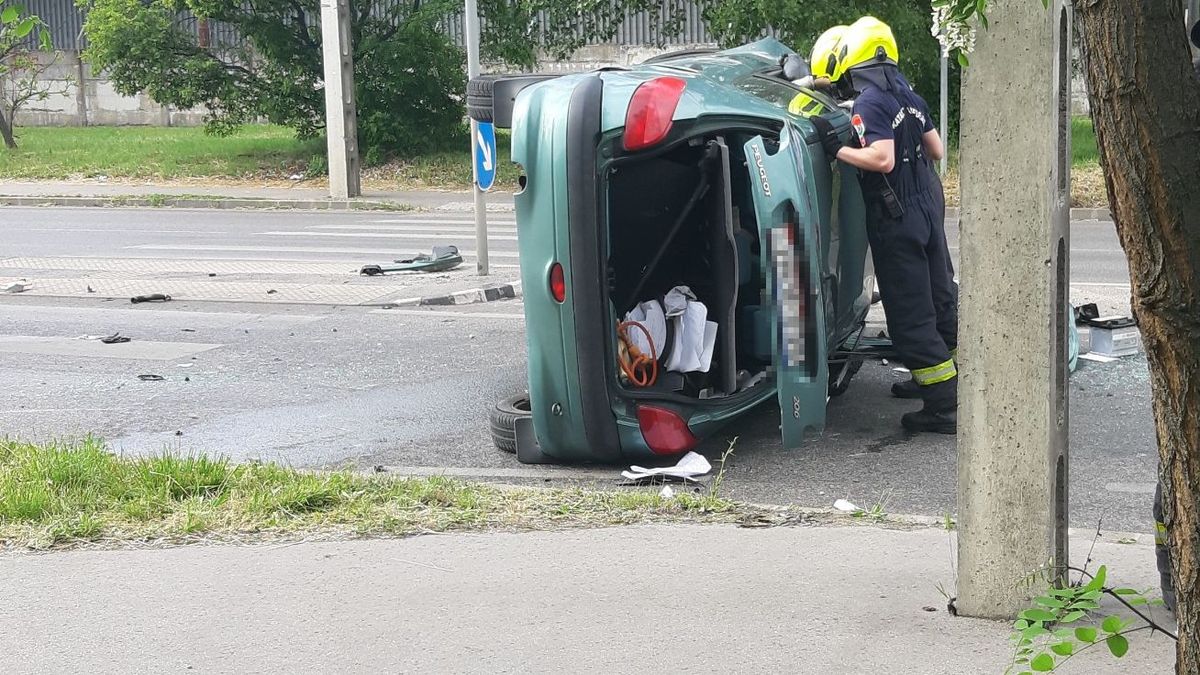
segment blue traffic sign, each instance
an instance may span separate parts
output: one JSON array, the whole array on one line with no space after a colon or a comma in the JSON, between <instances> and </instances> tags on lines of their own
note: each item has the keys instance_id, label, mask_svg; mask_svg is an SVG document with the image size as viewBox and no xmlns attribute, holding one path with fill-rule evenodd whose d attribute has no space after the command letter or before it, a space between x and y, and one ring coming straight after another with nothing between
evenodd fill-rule
<instances>
[{"instance_id":1,"label":"blue traffic sign","mask_svg":"<svg viewBox=\"0 0 1200 675\"><path fill-rule=\"evenodd\" d=\"M492 187L496 176L497 154L496 139L494 125L490 122L477 122L473 145L476 181L481 190L486 191Z\"/></svg>"}]
</instances>

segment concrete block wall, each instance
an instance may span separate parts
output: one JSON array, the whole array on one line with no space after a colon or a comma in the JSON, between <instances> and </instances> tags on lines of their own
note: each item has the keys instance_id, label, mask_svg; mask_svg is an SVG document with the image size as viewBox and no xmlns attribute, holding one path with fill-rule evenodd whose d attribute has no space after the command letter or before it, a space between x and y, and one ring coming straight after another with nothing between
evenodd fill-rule
<instances>
[{"instance_id":1,"label":"concrete block wall","mask_svg":"<svg viewBox=\"0 0 1200 675\"><path fill-rule=\"evenodd\" d=\"M133 125L172 126L191 126L203 124L205 116L205 109L178 110L160 105L144 93L131 97L120 95L103 73L93 73L90 65L84 64L86 120L89 125L110 126ZM79 107L77 53L65 50L40 57L53 63L45 75L56 88L63 91L43 101L31 101L17 118L17 126L72 126L84 123ZM631 66L667 51L713 47L709 44L673 45L666 49L652 47L605 44L584 46L567 60L543 59L537 70L541 72L558 73L584 72L602 67ZM1080 76L1073 81L1072 102L1076 114L1088 114L1089 110L1086 88ZM497 64L485 65L486 72L503 72L506 68ZM936 96L936 92L929 92L927 96Z\"/></svg>"}]
</instances>

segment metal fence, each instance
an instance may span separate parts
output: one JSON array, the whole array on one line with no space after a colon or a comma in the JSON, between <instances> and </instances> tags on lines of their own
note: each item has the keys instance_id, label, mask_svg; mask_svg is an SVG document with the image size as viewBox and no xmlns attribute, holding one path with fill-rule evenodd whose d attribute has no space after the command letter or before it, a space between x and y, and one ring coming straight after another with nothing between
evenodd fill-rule
<instances>
[{"instance_id":1,"label":"metal fence","mask_svg":"<svg viewBox=\"0 0 1200 675\"><path fill-rule=\"evenodd\" d=\"M647 13L630 14L617 28L613 38L603 43L622 46L712 44L715 40L708 31L699 6L686 0L664 0L664 8L681 7L683 14L679 32L672 35L663 35L660 29ZM83 13L73 0L23 0L22 4L32 13L37 14L50 28L54 44L59 49L75 49L83 22ZM207 27L209 38L214 46L237 47L245 41L232 26L209 20ZM456 44L463 46L464 35L461 14L447 19L443 27ZM182 14L179 19L180 24L199 34L201 23L192 15ZM389 9L400 3L407 4L405 0L374 0L381 10ZM319 23L319 13L315 11L308 15L309 22L314 26ZM542 15L539 19L539 29L545 29L547 21Z\"/></svg>"}]
</instances>

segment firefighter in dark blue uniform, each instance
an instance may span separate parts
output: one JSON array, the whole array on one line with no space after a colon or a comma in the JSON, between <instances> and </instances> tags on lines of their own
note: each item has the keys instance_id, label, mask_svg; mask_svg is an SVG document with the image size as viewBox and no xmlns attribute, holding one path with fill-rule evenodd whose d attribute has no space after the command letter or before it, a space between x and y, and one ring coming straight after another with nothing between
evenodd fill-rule
<instances>
[{"instance_id":1,"label":"firefighter in dark blue uniform","mask_svg":"<svg viewBox=\"0 0 1200 675\"><path fill-rule=\"evenodd\" d=\"M867 208L867 226L878 283L887 318L888 331L898 355L912 374L913 383L895 386L895 395L923 399L923 409L902 416L902 425L909 430L954 434L957 426L957 371L953 355L957 345L957 287L944 230L944 196L941 183L930 162L941 159L944 149L925 101L912 89L897 67L898 50L890 27L873 17L864 17L846 29L836 50L835 83L848 98L854 98L852 147L844 145L827 120L811 117L828 155L858 168Z\"/></svg>"}]
</instances>

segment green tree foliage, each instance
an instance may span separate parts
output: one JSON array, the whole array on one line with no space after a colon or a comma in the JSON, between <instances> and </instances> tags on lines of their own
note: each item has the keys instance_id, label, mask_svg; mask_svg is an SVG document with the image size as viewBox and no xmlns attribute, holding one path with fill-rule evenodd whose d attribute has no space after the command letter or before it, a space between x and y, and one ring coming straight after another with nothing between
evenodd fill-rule
<instances>
[{"instance_id":1,"label":"green tree foliage","mask_svg":"<svg viewBox=\"0 0 1200 675\"><path fill-rule=\"evenodd\" d=\"M95 68L106 70L118 91L129 96L143 90L160 103L185 108L206 105L210 113L208 127L214 133L229 133L239 125L259 119L295 128L300 136L313 136L324 127L324 104L319 1L315 0L95 0L85 23L89 42L88 57ZM459 6L454 2L413 0L408 3L353 2L352 33L362 145L391 151L418 152L462 133L460 93L465 87L463 56L438 25ZM191 23L180 20L189 14L226 25L245 38L234 45L205 43Z\"/></svg>"},{"instance_id":2,"label":"green tree foliage","mask_svg":"<svg viewBox=\"0 0 1200 675\"><path fill-rule=\"evenodd\" d=\"M30 101L40 101L58 92L53 85L43 80L41 76L52 64L52 60L39 58L37 52L49 53L53 51L50 32L46 24L37 16L29 13L22 4L0 2L0 139L8 149L17 148L13 127L16 113Z\"/></svg>"},{"instance_id":3,"label":"green tree foliage","mask_svg":"<svg viewBox=\"0 0 1200 675\"><path fill-rule=\"evenodd\" d=\"M900 49L900 66L915 88L936 110L940 81L940 46L931 33L931 0L851 0L844 2L829 2L822 0L706 0L705 15L709 30L726 46L733 46L762 35L768 26L775 28L781 40L807 57L816 38L827 28L841 24L849 24L864 15L872 15L891 25ZM958 108L959 72L957 65L952 63L950 71L950 127L957 130Z\"/></svg>"}]
</instances>

